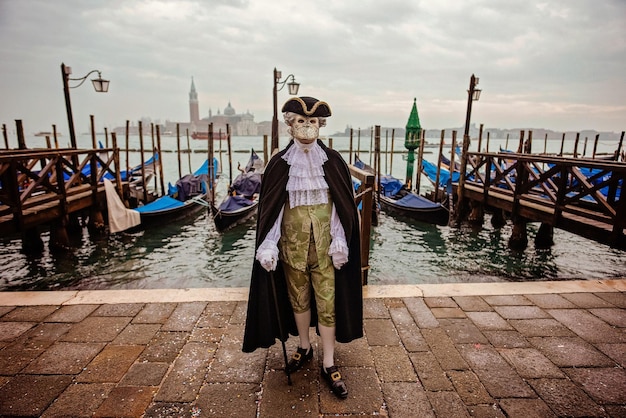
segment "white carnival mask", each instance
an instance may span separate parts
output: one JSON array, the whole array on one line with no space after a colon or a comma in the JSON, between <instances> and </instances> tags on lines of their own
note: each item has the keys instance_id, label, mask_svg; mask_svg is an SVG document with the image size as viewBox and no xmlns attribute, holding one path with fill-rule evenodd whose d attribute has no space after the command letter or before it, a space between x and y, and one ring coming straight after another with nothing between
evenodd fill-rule
<instances>
[{"instance_id":1,"label":"white carnival mask","mask_svg":"<svg viewBox=\"0 0 626 418\"><path fill-rule=\"evenodd\" d=\"M306 144L312 143L318 138L319 134L319 119L316 117L308 117L300 115L297 115L291 126L291 132L293 137L300 142Z\"/></svg>"}]
</instances>

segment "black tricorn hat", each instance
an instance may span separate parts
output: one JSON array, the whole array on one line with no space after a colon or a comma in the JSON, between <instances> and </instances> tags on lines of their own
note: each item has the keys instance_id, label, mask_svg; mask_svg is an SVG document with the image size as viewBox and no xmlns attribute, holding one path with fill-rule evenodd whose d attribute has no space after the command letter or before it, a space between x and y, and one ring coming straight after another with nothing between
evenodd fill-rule
<instances>
[{"instance_id":1,"label":"black tricorn hat","mask_svg":"<svg viewBox=\"0 0 626 418\"><path fill-rule=\"evenodd\" d=\"M327 117L331 116L331 111L330 107L327 103L312 97L295 97L288 100L282 107L282 112L290 112L309 117Z\"/></svg>"}]
</instances>

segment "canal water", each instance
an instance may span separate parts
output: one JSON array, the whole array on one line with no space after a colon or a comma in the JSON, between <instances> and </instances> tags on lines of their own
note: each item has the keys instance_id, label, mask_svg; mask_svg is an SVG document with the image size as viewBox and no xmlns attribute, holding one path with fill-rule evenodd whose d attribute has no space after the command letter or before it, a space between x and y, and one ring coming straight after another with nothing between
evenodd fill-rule
<instances>
[{"instance_id":1,"label":"canal water","mask_svg":"<svg viewBox=\"0 0 626 418\"><path fill-rule=\"evenodd\" d=\"M135 232L124 232L93 239L85 231L74 243L73 251L62 255L52 254L48 249L49 232L42 231L45 249L42 255L36 257L20 254L21 242L18 237L0 237L0 291L230 287L247 287L253 260L255 229L254 220L222 234L217 232L209 215L203 209L197 216ZM626 276L626 253L560 230L555 230L553 247L546 250L535 249L532 243L539 224L529 224L529 247L521 252L513 252L506 247L512 226L494 229L487 218L482 228L436 226L391 217L382 212L378 226L372 228L369 284L406 284L589 279L602 279ZM236 176L238 163L245 165L252 147L262 156L263 137L235 137L232 141L232 170ZM179 176L176 137L162 137L163 158L165 182L175 182ZM206 141L190 140L191 152L181 154L181 167L183 174L198 168L205 160ZM403 137L395 140L393 161L383 158L382 169L401 179L406 177ZM225 141L222 141L221 170L224 176L218 187L218 196L224 193L230 172ZM547 152L559 152L561 140L533 140L534 152L540 152L547 146ZM517 149L517 140L490 139L489 150L496 151L499 147ZM370 164L370 132L360 140L360 158ZM339 137L333 139L333 147L349 158L349 138ZM617 143L600 140L597 153L612 152L617 148ZM439 148L434 145L426 148L425 158L434 162ZM382 132L382 149L391 150L391 133ZM29 147L46 146L43 138L27 137ZM78 147L91 148L91 137L79 136ZM130 152L129 166L140 164L139 152ZM139 149L139 137L130 137L130 149ZM422 193L429 189L428 179L422 177ZM569 141L564 148L567 153L573 151L573 142ZM150 148L150 137L143 136L146 148ZM187 139L182 139L181 148L187 149ZM124 140L118 137L118 145L124 148ZM281 146L286 145L287 139L281 137ZM355 136L353 148L357 149L358 141ZM216 153L220 148L220 142L215 142ZM449 156L450 150L448 145L443 151ZM591 154L591 142L587 148L587 154ZM98 140L105 142L105 136L98 136ZM582 140L577 151L582 152ZM122 165L126 155L122 150Z\"/></svg>"}]
</instances>

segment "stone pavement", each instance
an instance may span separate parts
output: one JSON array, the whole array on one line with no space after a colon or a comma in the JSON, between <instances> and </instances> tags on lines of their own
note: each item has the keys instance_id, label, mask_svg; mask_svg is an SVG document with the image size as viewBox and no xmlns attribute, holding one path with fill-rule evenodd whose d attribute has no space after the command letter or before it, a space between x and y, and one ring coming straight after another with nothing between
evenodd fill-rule
<instances>
[{"instance_id":1,"label":"stone pavement","mask_svg":"<svg viewBox=\"0 0 626 418\"><path fill-rule=\"evenodd\" d=\"M314 336L315 357L308 367L293 375L293 386L287 386L281 344L246 355L240 351L247 297L247 289L211 289L30 292L16 293L0 292L0 416L84 417L301 417L374 415L396 417L626 417L626 280L429 285L370 286L365 288L364 338L348 344L338 344L336 358L350 391L349 399L337 400L319 377L320 341ZM288 353L295 349L296 337L288 341Z\"/></svg>"}]
</instances>

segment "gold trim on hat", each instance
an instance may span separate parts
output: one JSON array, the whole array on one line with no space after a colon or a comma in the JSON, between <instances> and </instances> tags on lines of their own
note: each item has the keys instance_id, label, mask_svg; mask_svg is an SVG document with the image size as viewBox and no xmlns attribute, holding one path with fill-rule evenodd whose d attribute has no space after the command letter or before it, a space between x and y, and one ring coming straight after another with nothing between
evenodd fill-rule
<instances>
[{"instance_id":1,"label":"gold trim on hat","mask_svg":"<svg viewBox=\"0 0 626 418\"><path fill-rule=\"evenodd\" d=\"M288 102L293 100L298 101L301 105L305 114L308 116L312 115L317 109L318 107L322 105L326 105L328 109L329 113L333 114L332 113L330 106L325 102L324 101L320 101L318 100L313 106L311 110L308 110L306 103L299 97L294 97L290 99L289 98Z\"/></svg>"}]
</instances>

